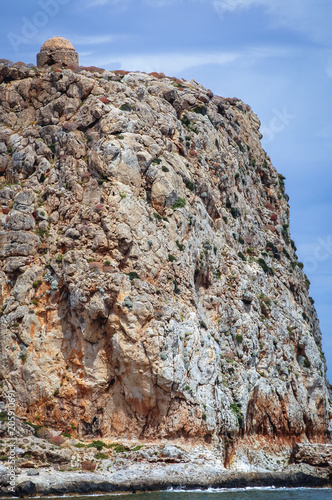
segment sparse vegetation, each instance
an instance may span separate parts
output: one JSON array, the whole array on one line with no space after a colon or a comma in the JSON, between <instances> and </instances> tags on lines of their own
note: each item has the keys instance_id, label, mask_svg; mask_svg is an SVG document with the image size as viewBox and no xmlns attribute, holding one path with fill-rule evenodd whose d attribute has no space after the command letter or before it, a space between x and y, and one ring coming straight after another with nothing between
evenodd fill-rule
<instances>
[{"instance_id":1,"label":"sparse vegetation","mask_svg":"<svg viewBox=\"0 0 332 500\"><path fill-rule=\"evenodd\" d=\"M113 449L117 453L121 453L125 452L130 451L130 449L122 445L118 444L116 444Z\"/></svg>"},{"instance_id":2,"label":"sparse vegetation","mask_svg":"<svg viewBox=\"0 0 332 500\"><path fill-rule=\"evenodd\" d=\"M107 447L107 446L103 441L99 440L96 440L91 443L87 445L87 448L95 447L98 451L101 451L103 447Z\"/></svg>"},{"instance_id":3,"label":"sparse vegetation","mask_svg":"<svg viewBox=\"0 0 332 500\"><path fill-rule=\"evenodd\" d=\"M205 115L207 110L206 111L206 107L202 105L196 105L193 109L192 107L192 111L199 114Z\"/></svg>"},{"instance_id":4,"label":"sparse vegetation","mask_svg":"<svg viewBox=\"0 0 332 500\"><path fill-rule=\"evenodd\" d=\"M24 422L31 427L32 427L35 432L35 433L44 426L40 425L38 425L31 423L33 422L28 421Z\"/></svg>"},{"instance_id":5,"label":"sparse vegetation","mask_svg":"<svg viewBox=\"0 0 332 500\"><path fill-rule=\"evenodd\" d=\"M257 262L261 267L265 273L271 276L275 276L273 275L275 274L273 269L267 265L266 261L262 258L259 258L257 261Z\"/></svg>"},{"instance_id":6,"label":"sparse vegetation","mask_svg":"<svg viewBox=\"0 0 332 500\"><path fill-rule=\"evenodd\" d=\"M311 363L309 359L307 358L305 358L303 363L304 365L304 367L309 368L311 367Z\"/></svg>"},{"instance_id":7,"label":"sparse vegetation","mask_svg":"<svg viewBox=\"0 0 332 500\"><path fill-rule=\"evenodd\" d=\"M155 211L153 215L154 217L154 218L158 220L162 220L162 216L158 213L156 212Z\"/></svg>"},{"instance_id":8,"label":"sparse vegetation","mask_svg":"<svg viewBox=\"0 0 332 500\"><path fill-rule=\"evenodd\" d=\"M302 314L303 319L307 322L311 321L310 320L310 319L306 313L304 311Z\"/></svg>"},{"instance_id":9,"label":"sparse vegetation","mask_svg":"<svg viewBox=\"0 0 332 500\"><path fill-rule=\"evenodd\" d=\"M238 256L241 260L246 261L246 258L241 251L239 253L238 251Z\"/></svg>"},{"instance_id":10,"label":"sparse vegetation","mask_svg":"<svg viewBox=\"0 0 332 500\"><path fill-rule=\"evenodd\" d=\"M120 108L121 111L131 111L132 109L132 107L127 103L125 103L121 105Z\"/></svg>"},{"instance_id":11,"label":"sparse vegetation","mask_svg":"<svg viewBox=\"0 0 332 500\"><path fill-rule=\"evenodd\" d=\"M62 263L63 257L64 256L60 253L59 253L56 258L57 259L55 259L57 263Z\"/></svg>"},{"instance_id":12,"label":"sparse vegetation","mask_svg":"<svg viewBox=\"0 0 332 500\"><path fill-rule=\"evenodd\" d=\"M8 420L8 417L7 412L3 411L1 411L0 414L0 422L4 422Z\"/></svg>"},{"instance_id":13,"label":"sparse vegetation","mask_svg":"<svg viewBox=\"0 0 332 500\"><path fill-rule=\"evenodd\" d=\"M237 418L240 428L243 422L243 414L242 414L240 406L235 402L230 405L230 408L233 413Z\"/></svg>"},{"instance_id":14,"label":"sparse vegetation","mask_svg":"<svg viewBox=\"0 0 332 500\"><path fill-rule=\"evenodd\" d=\"M239 344L243 342L243 335L239 334L236 334L235 337L236 342Z\"/></svg>"},{"instance_id":15,"label":"sparse vegetation","mask_svg":"<svg viewBox=\"0 0 332 500\"><path fill-rule=\"evenodd\" d=\"M47 228L39 227L35 230L35 234L41 238L43 240L44 240L49 237L49 230Z\"/></svg>"},{"instance_id":16,"label":"sparse vegetation","mask_svg":"<svg viewBox=\"0 0 332 500\"><path fill-rule=\"evenodd\" d=\"M178 208L184 208L186 204L186 200L182 198L179 197L177 201L172 205L172 209L174 210Z\"/></svg>"},{"instance_id":17,"label":"sparse vegetation","mask_svg":"<svg viewBox=\"0 0 332 500\"><path fill-rule=\"evenodd\" d=\"M260 293L259 297L261 301L265 303L268 306L272 305L271 304L271 300L262 293Z\"/></svg>"},{"instance_id":18,"label":"sparse vegetation","mask_svg":"<svg viewBox=\"0 0 332 500\"><path fill-rule=\"evenodd\" d=\"M144 445L137 445L130 451L138 451L144 447Z\"/></svg>"},{"instance_id":19,"label":"sparse vegetation","mask_svg":"<svg viewBox=\"0 0 332 500\"><path fill-rule=\"evenodd\" d=\"M193 192L195 191L195 185L192 181L188 180L187 181L186 179L185 184L187 188L188 189Z\"/></svg>"},{"instance_id":20,"label":"sparse vegetation","mask_svg":"<svg viewBox=\"0 0 332 500\"><path fill-rule=\"evenodd\" d=\"M241 213L239 209L235 207L231 207L230 210L230 212L233 217L233 218L237 218L240 217Z\"/></svg>"},{"instance_id":21,"label":"sparse vegetation","mask_svg":"<svg viewBox=\"0 0 332 500\"><path fill-rule=\"evenodd\" d=\"M132 272L126 273L130 280L130 281L134 281L136 279L141 279L139 275L138 276L137 272L133 271Z\"/></svg>"},{"instance_id":22,"label":"sparse vegetation","mask_svg":"<svg viewBox=\"0 0 332 500\"><path fill-rule=\"evenodd\" d=\"M180 251L184 251L185 249L185 245L184 245L178 242L180 241L176 240L176 244L178 248Z\"/></svg>"},{"instance_id":23,"label":"sparse vegetation","mask_svg":"<svg viewBox=\"0 0 332 500\"><path fill-rule=\"evenodd\" d=\"M181 119L181 121L183 125L186 129L195 133L197 133L197 131L193 122L190 121L187 115L184 115Z\"/></svg>"}]
</instances>

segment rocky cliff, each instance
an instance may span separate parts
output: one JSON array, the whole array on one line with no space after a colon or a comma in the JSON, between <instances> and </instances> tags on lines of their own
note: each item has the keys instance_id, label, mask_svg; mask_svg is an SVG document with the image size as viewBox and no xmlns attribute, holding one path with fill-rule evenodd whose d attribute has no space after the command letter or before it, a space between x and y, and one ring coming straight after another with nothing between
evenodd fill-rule
<instances>
[{"instance_id":1,"label":"rocky cliff","mask_svg":"<svg viewBox=\"0 0 332 500\"><path fill-rule=\"evenodd\" d=\"M318 319L308 291L309 282L296 255L296 248L289 231L289 207L282 174L278 174L260 143L259 120L248 105L237 99L222 99L194 81L187 82L162 75L104 71L97 68L41 69L3 62L0 66L0 252L1 360L0 373L2 391L15 391L17 416L78 436L109 436L146 439L176 439L182 437L198 442L227 444L234 439L289 440L294 437L325 442L329 435L331 412Z\"/></svg>"}]
</instances>

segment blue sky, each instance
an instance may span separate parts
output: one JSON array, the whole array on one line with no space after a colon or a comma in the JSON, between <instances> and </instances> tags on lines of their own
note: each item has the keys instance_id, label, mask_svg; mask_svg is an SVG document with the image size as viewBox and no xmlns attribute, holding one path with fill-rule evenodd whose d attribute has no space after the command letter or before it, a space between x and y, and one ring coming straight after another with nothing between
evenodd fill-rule
<instances>
[{"instance_id":1,"label":"blue sky","mask_svg":"<svg viewBox=\"0 0 332 500\"><path fill-rule=\"evenodd\" d=\"M330 314L332 302L332 212L331 191L332 121L331 117L332 99L332 2L328 0L15 0L3 6L0 22L1 46L0 58L34 63L36 54L45 40L55 35L63 36L72 41L80 56L80 64L115 69L161 71L168 75L197 80L219 96L240 98L251 106L262 121L263 145L279 172L286 176L286 190L290 197L292 237L297 244L299 257L311 282L311 294L315 301L323 333L323 342L329 368L329 375L332 380L332 322Z\"/></svg>"}]
</instances>

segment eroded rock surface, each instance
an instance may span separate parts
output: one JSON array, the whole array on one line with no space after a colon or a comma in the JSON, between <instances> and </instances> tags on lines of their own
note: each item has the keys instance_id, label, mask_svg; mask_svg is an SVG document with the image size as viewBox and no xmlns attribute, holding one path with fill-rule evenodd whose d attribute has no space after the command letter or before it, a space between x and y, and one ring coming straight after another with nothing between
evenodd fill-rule
<instances>
[{"instance_id":1,"label":"eroded rock surface","mask_svg":"<svg viewBox=\"0 0 332 500\"><path fill-rule=\"evenodd\" d=\"M326 467L332 470L332 448L331 444L321 444L317 443L313 444L309 443L301 443L303 444L294 443L293 451L292 456L292 462L299 464L307 464L311 466L318 467Z\"/></svg>"},{"instance_id":2,"label":"eroded rock surface","mask_svg":"<svg viewBox=\"0 0 332 500\"><path fill-rule=\"evenodd\" d=\"M259 120L250 107L239 100L220 98L194 81L186 82L162 76L86 69L71 70L30 68L4 63L0 64L0 171L1 176L0 254L1 356L0 375L3 390L16 391L16 413L32 422L81 436L117 436L170 439L183 438L222 445L223 460L229 452L229 443L246 436L290 437L324 441L329 436L331 411L318 320L308 291L309 282L296 255L296 248L289 231L289 206L282 175L278 174L260 144Z\"/></svg>"}]
</instances>

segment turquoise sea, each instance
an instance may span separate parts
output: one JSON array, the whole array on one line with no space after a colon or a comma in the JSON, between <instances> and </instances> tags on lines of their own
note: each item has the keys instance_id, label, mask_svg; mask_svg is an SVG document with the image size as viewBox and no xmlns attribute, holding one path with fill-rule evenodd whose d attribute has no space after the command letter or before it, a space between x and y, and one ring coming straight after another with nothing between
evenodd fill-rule
<instances>
[{"instance_id":1,"label":"turquoise sea","mask_svg":"<svg viewBox=\"0 0 332 500\"><path fill-rule=\"evenodd\" d=\"M138 500L332 500L332 489L326 488L258 488L246 488L244 489L226 489L202 491L172 491L160 492L142 493L130 494L121 495L117 494L107 495L87 496L73 497L77 500L91 500L96 498L99 500L133 500L134 497Z\"/></svg>"}]
</instances>

